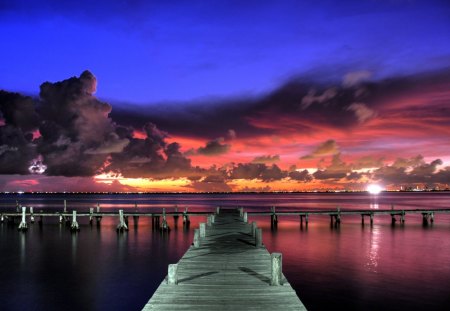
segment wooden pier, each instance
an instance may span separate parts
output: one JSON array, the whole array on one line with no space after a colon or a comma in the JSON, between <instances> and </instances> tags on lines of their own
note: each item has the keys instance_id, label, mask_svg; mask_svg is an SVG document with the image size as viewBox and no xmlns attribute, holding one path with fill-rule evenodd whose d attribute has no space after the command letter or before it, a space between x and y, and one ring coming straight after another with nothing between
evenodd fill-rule
<instances>
[{"instance_id":1,"label":"wooden pier","mask_svg":"<svg viewBox=\"0 0 450 311\"><path fill-rule=\"evenodd\" d=\"M281 254L277 253L270 254L262 243L262 231L256 227L256 223L249 224L242 210L227 210L221 209L218 214L208 216L208 223L201 223L199 229L195 229L194 242L177 264L169 265L168 275L142 310L294 310L307 310L282 273Z\"/></svg>"}]
</instances>

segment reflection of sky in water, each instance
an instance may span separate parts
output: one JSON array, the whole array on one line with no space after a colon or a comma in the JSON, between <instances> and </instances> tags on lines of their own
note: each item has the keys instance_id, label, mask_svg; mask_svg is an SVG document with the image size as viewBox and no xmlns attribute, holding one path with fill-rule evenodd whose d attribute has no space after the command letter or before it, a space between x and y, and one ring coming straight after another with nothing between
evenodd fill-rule
<instances>
[{"instance_id":1,"label":"reflection of sky in water","mask_svg":"<svg viewBox=\"0 0 450 311\"><path fill-rule=\"evenodd\" d=\"M380 230L378 226L376 226L372 228L371 233L369 237L369 247L367 253L367 260L365 266L368 271L377 273L377 270L379 257L380 235L381 235Z\"/></svg>"},{"instance_id":2,"label":"reflection of sky in water","mask_svg":"<svg viewBox=\"0 0 450 311\"><path fill-rule=\"evenodd\" d=\"M379 209L379 204L377 203L371 203L370 205L370 209Z\"/></svg>"}]
</instances>

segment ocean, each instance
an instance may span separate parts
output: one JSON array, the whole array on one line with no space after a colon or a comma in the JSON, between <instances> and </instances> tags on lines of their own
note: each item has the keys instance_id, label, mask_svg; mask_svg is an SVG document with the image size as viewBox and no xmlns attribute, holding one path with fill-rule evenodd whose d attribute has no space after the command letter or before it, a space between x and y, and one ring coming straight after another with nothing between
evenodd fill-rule
<instances>
[{"instance_id":1,"label":"ocean","mask_svg":"<svg viewBox=\"0 0 450 311\"><path fill-rule=\"evenodd\" d=\"M255 220L263 230L263 242L269 251L283 253L283 272L308 310L326 310L340 308L348 310L450 310L450 214L435 214L435 222L424 227L421 215L406 215L406 223L392 225L390 216L375 216L373 226L369 225L368 218L363 226L360 215L343 216L340 227L331 226L329 216L309 215L309 226L300 226L299 216L280 216L277 228L271 228L270 216L249 216L249 221ZM140 310L150 298L167 273L167 265L178 261L192 242L194 228L206 220L204 216L191 217L190 228L184 228L181 217L177 222L169 215L168 220L171 230L168 234L152 229L151 219L142 216L136 224L131 216L129 220L129 231L122 234L115 232L119 217L103 217L100 226L90 225L87 218L78 218L81 231L73 235L65 224L59 224L57 217L45 218L42 225L37 222L30 224L27 233L18 232L17 225L5 222L0 224L0 310ZM439 209L450 208L450 192L399 192L374 195L366 193L235 194L130 194L126 195L16 194L4 194L0 196L0 212L15 211L16 200L24 206L33 206L34 211L63 211L63 200L67 200L67 209L85 212L99 203L102 211L135 210L135 203L140 211L183 210L186 206L191 211L213 211L217 205L226 208L242 207L249 211L269 211L273 205L278 211L301 210L321 210L392 209Z\"/></svg>"}]
</instances>

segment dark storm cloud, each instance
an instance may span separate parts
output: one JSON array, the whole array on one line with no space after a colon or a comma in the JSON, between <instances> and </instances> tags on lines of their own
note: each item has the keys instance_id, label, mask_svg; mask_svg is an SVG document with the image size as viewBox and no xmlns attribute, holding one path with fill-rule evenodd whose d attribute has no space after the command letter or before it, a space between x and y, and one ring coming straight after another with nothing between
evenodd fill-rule
<instances>
[{"instance_id":1,"label":"dark storm cloud","mask_svg":"<svg viewBox=\"0 0 450 311\"><path fill-rule=\"evenodd\" d=\"M215 139L215 140L207 142L205 147L201 147L197 149L197 153L203 155L209 156L213 156L225 154L229 151L230 147L229 143L228 145L223 143L224 139Z\"/></svg>"},{"instance_id":2,"label":"dark storm cloud","mask_svg":"<svg viewBox=\"0 0 450 311\"><path fill-rule=\"evenodd\" d=\"M275 164L268 166L266 164L246 163L240 163L230 169L230 179L258 179L263 181L268 182L276 180L281 180L287 176L287 172L282 170Z\"/></svg>"},{"instance_id":3,"label":"dark storm cloud","mask_svg":"<svg viewBox=\"0 0 450 311\"><path fill-rule=\"evenodd\" d=\"M288 173L289 178L296 181L307 182L309 182L313 180L313 178L311 174L306 169L302 171L292 171Z\"/></svg>"},{"instance_id":4,"label":"dark storm cloud","mask_svg":"<svg viewBox=\"0 0 450 311\"><path fill-rule=\"evenodd\" d=\"M205 170L191 166L191 160L185 157L180 151L180 145L175 142L168 144L166 141L167 133L158 129L154 123L149 123L144 126L144 131L146 134L146 139L140 139L130 138L129 142L122 152L111 154L108 164L103 170L105 172L121 173L123 177L137 178L141 177L156 178L170 178L187 177L193 180L200 179Z\"/></svg>"},{"instance_id":5,"label":"dark storm cloud","mask_svg":"<svg viewBox=\"0 0 450 311\"><path fill-rule=\"evenodd\" d=\"M0 91L0 115L3 124L0 128L0 174L29 174L28 168L31 164L33 159L36 155L35 149L35 145L32 141L33 137L33 131L37 129L38 123L38 117L35 111L34 101L32 98L23 96L19 94Z\"/></svg>"},{"instance_id":6,"label":"dark storm cloud","mask_svg":"<svg viewBox=\"0 0 450 311\"><path fill-rule=\"evenodd\" d=\"M278 155L272 155L274 156L268 155L262 155L264 156L259 156L255 157L252 161L252 163L267 163L265 164L275 163L280 161L280 156Z\"/></svg>"},{"instance_id":7,"label":"dark storm cloud","mask_svg":"<svg viewBox=\"0 0 450 311\"><path fill-rule=\"evenodd\" d=\"M332 159L331 164L324 169L320 169L316 171L313 175L315 179L324 180L336 180L341 179L345 177L350 173L351 173L351 166L347 164L341 160L341 155L339 154L335 154Z\"/></svg>"},{"instance_id":8,"label":"dark storm cloud","mask_svg":"<svg viewBox=\"0 0 450 311\"><path fill-rule=\"evenodd\" d=\"M120 123L138 128L148 121L154 122L175 136L194 137L211 140L221 136L232 127L243 139L260 136L295 134L314 134L323 127L340 130L352 129L384 114L391 116L397 108L388 106L393 100L407 96L411 97L420 95L430 101L436 109L431 110L425 105L418 106L408 112L416 115L436 116L450 118L450 110L444 97L434 96L433 92L448 92L448 83L450 83L450 68L443 71L397 77L375 81L367 81L368 73L356 72L345 77L342 81L319 83L309 77L295 77L270 93L250 98L220 99L211 99L198 102L161 103L150 105L148 110L144 110L140 107L123 104L112 112L112 117Z\"/></svg>"},{"instance_id":9,"label":"dark storm cloud","mask_svg":"<svg viewBox=\"0 0 450 311\"><path fill-rule=\"evenodd\" d=\"M450 168L446 167L441 170L438 169L443 163L440 159L436 159L427 164L422 156L418 155L409 159L399 158L391 165L384 166L374 171L373 178L380 180L387 184L398 184L431 183L450 183L450 176L449 172Z\"/></svg>"},{"instance_id":10,"label":"dark storm cloud","mask_svg":"<svg viewBox=\"0 0 450 311\"><path fill-rule=\"evenodd\" d=\"M301 157L301 159L308 159L330 155L334 155L338 153L339 153L339 148L335 140L327 140L321 144L310 154Z\"/></svg>"},{"instance_id":11,"label":"dark storm cloud","mask_svg":"<svg viewBox=\"0 0 450 311\"><path fill-rule=\"evenodd\" d=\"M38 142L38 151L43 157L47 167L46 175L80 176L93 176L104 163L109 153L121 152L128 143L128 139L119 137L115 130L115 125L108 116L111 110L111 105L100 101L92 95L96 92L97 82L95 76L88 71L84 71L79 77L75 77L59 82L54 83L46 82L41 85L39 111L41 119L40 131L41 135Z\"/></svg>"}]
</instances>

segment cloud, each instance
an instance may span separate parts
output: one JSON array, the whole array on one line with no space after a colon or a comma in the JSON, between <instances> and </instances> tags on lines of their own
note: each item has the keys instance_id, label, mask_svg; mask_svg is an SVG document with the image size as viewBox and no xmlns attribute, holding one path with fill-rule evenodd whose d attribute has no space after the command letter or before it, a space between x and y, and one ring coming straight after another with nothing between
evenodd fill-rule
<instances>
[{"instance_id":1,"label":"cloud","mask_svg":"<svg viewBox=\"0 0 450 311\"><path fill-rule=\"evenodd\" d=\"M377 158L370 156L366 156L359 158L352 163L352 169L357 170L365 168L378 168L384 165L384 159L381 157Z\"/></svg>"},{"instance_id":2,"label":"cloud","mask_svg":"<svg viewBox=\"0 0 450 311\"><path fill-rule=\"evenodd\" d=\"M373 174L373 179L380 180L387 184L405 184L428 183L432 184L435 183L449 183L450 181L448 171L450 167L446 167L441 170L437 168L443 164L441 159L436 159L427 164L421 155L407 159L403 158L396 159L392 165L388 165L378 168Z\"/></svg>"},{"instance_id":3,"label":"cloud","mask_svg":"<svg viewBox=\"0 0 450 311\"><path fill-rule=\"evenodd\" d=\"M278 155L272 155L274 156L268 155L262 155L264 156L259 156L255 157L252 161L252 163L264 163L268 164L275 163L280 161L280 156Z\"/></svg>"},{"instance_id":4,"label":"cloud","mask_svg":"<svg viewBox=\"0 0 450 311\"><path fill-rule=\"evenodd\" d=\"M54 83L46 82L41 85L40 92L40 110L41 123L39 128L41 135L38 142L38 152L43 156L44 162L48 167L45 174L52 175L75 176L94 176L105 161L108 155L108 151L120 152L129 141L125 138L120 138L115 132L116 126L109 117L111 106L95 98L93 94L96 90L97 81L94 75L88 71L84 71L79 78L75 77L59 82Z\"/></svg>"},{"instance_id":5,"label":"cloud","mask_svg":"<svg viewBox=\"0 0 450 311\"><path fill-rule=\"evenodd\" d=\"M282 170L275 164L268 166L266 164L258 163L239 163L231 168L229 176L230 179L259 179L263 181L268 182L276 180L281 180L287 176L287 172Z\"/></svg>"},{"instance_id":6,"label":"cloud","mask_svg":"<svg viewBox=\"0 0 450 311\"><path fill-rule=\"evenodd\" d=\"M346 163L342 161L340 157L341 157L340 153L338 153L333 156L331 164L324 169L320 170L320 169L313 173L314 178L320 180L338 180L345 177L349 174L351 173L351 165L347 165Z\"/></svg>"},{"instance_id":7,"label":"cloud","mask_svg":"<svg viewBox=\"0 0 450 311\"><path fill-rule=\"evenodd\" d=\"M328 101L333 98L337 95L338 91L336 88L329 88L324 91L321 95L316 95L316 90L312 89L308 92L308 94L302 98L300 106L303 110L307 109L310 106L315 103L323 103Z\"/></svg>"},{"instance_id":8,"label":"cloud","mask_svg":"<svg viewBox=\"0 0 450 311\"><path fill-rule=\"evenodd\" d=\"M296 181L309 182L313 180L313 178L311 174L305 169L306 170L299 171L295 170L288 173L289 178Z\"/></svg>"},{"instance_id":9,"label":"cloud","mask_svg":"<svg viewBox=\"0 0 450 311\"><path fill-rule=\"evenodd\" d=\"M372 73L369 71L362 70L364 71L358 71L347 73L344 77L342 83L343 87L347 88L352 87L353 87L366 81L372 77Z\"/></svg>"},{"instance_id":10,"label":"cloud","mask_svg":"<svg viewBox=\"0 0 450 311\"><path fill-rule=\"evenodd\" d=\"M205 147L201 147L197 149L197 153L202 155L211 156L215 156L225 154L229 151L230 147L229 143L228 145L223 143L224 139L223 138L219 138L214 140L207 142Z\"/></svg>"},{"instance_id":11,"label":"cloud","mask_svg":"<svg viewBox=\"0 0 450 311\"><path fill-rule=\"evenodd\" d=\"M310 154L301 157L301 159L308 159L326 156L330 155L334 155L339 153L339 148L335 140L330 139L326 141L321 144Z\"/></svg>"},{"instance_id":12,"label":"cloud","mask_svg":"<svg viewBox=\"0 0 450 311\"><path fill-rule=\"evenodd\" d=\"M347 110L352 111L354 112L356 117L357 117L359 123L363 123L368 120L374 118L377 114L374 110L370 109L366 104L362 103L354 103L347 107Z\"/></svg>"}]
</instances>

